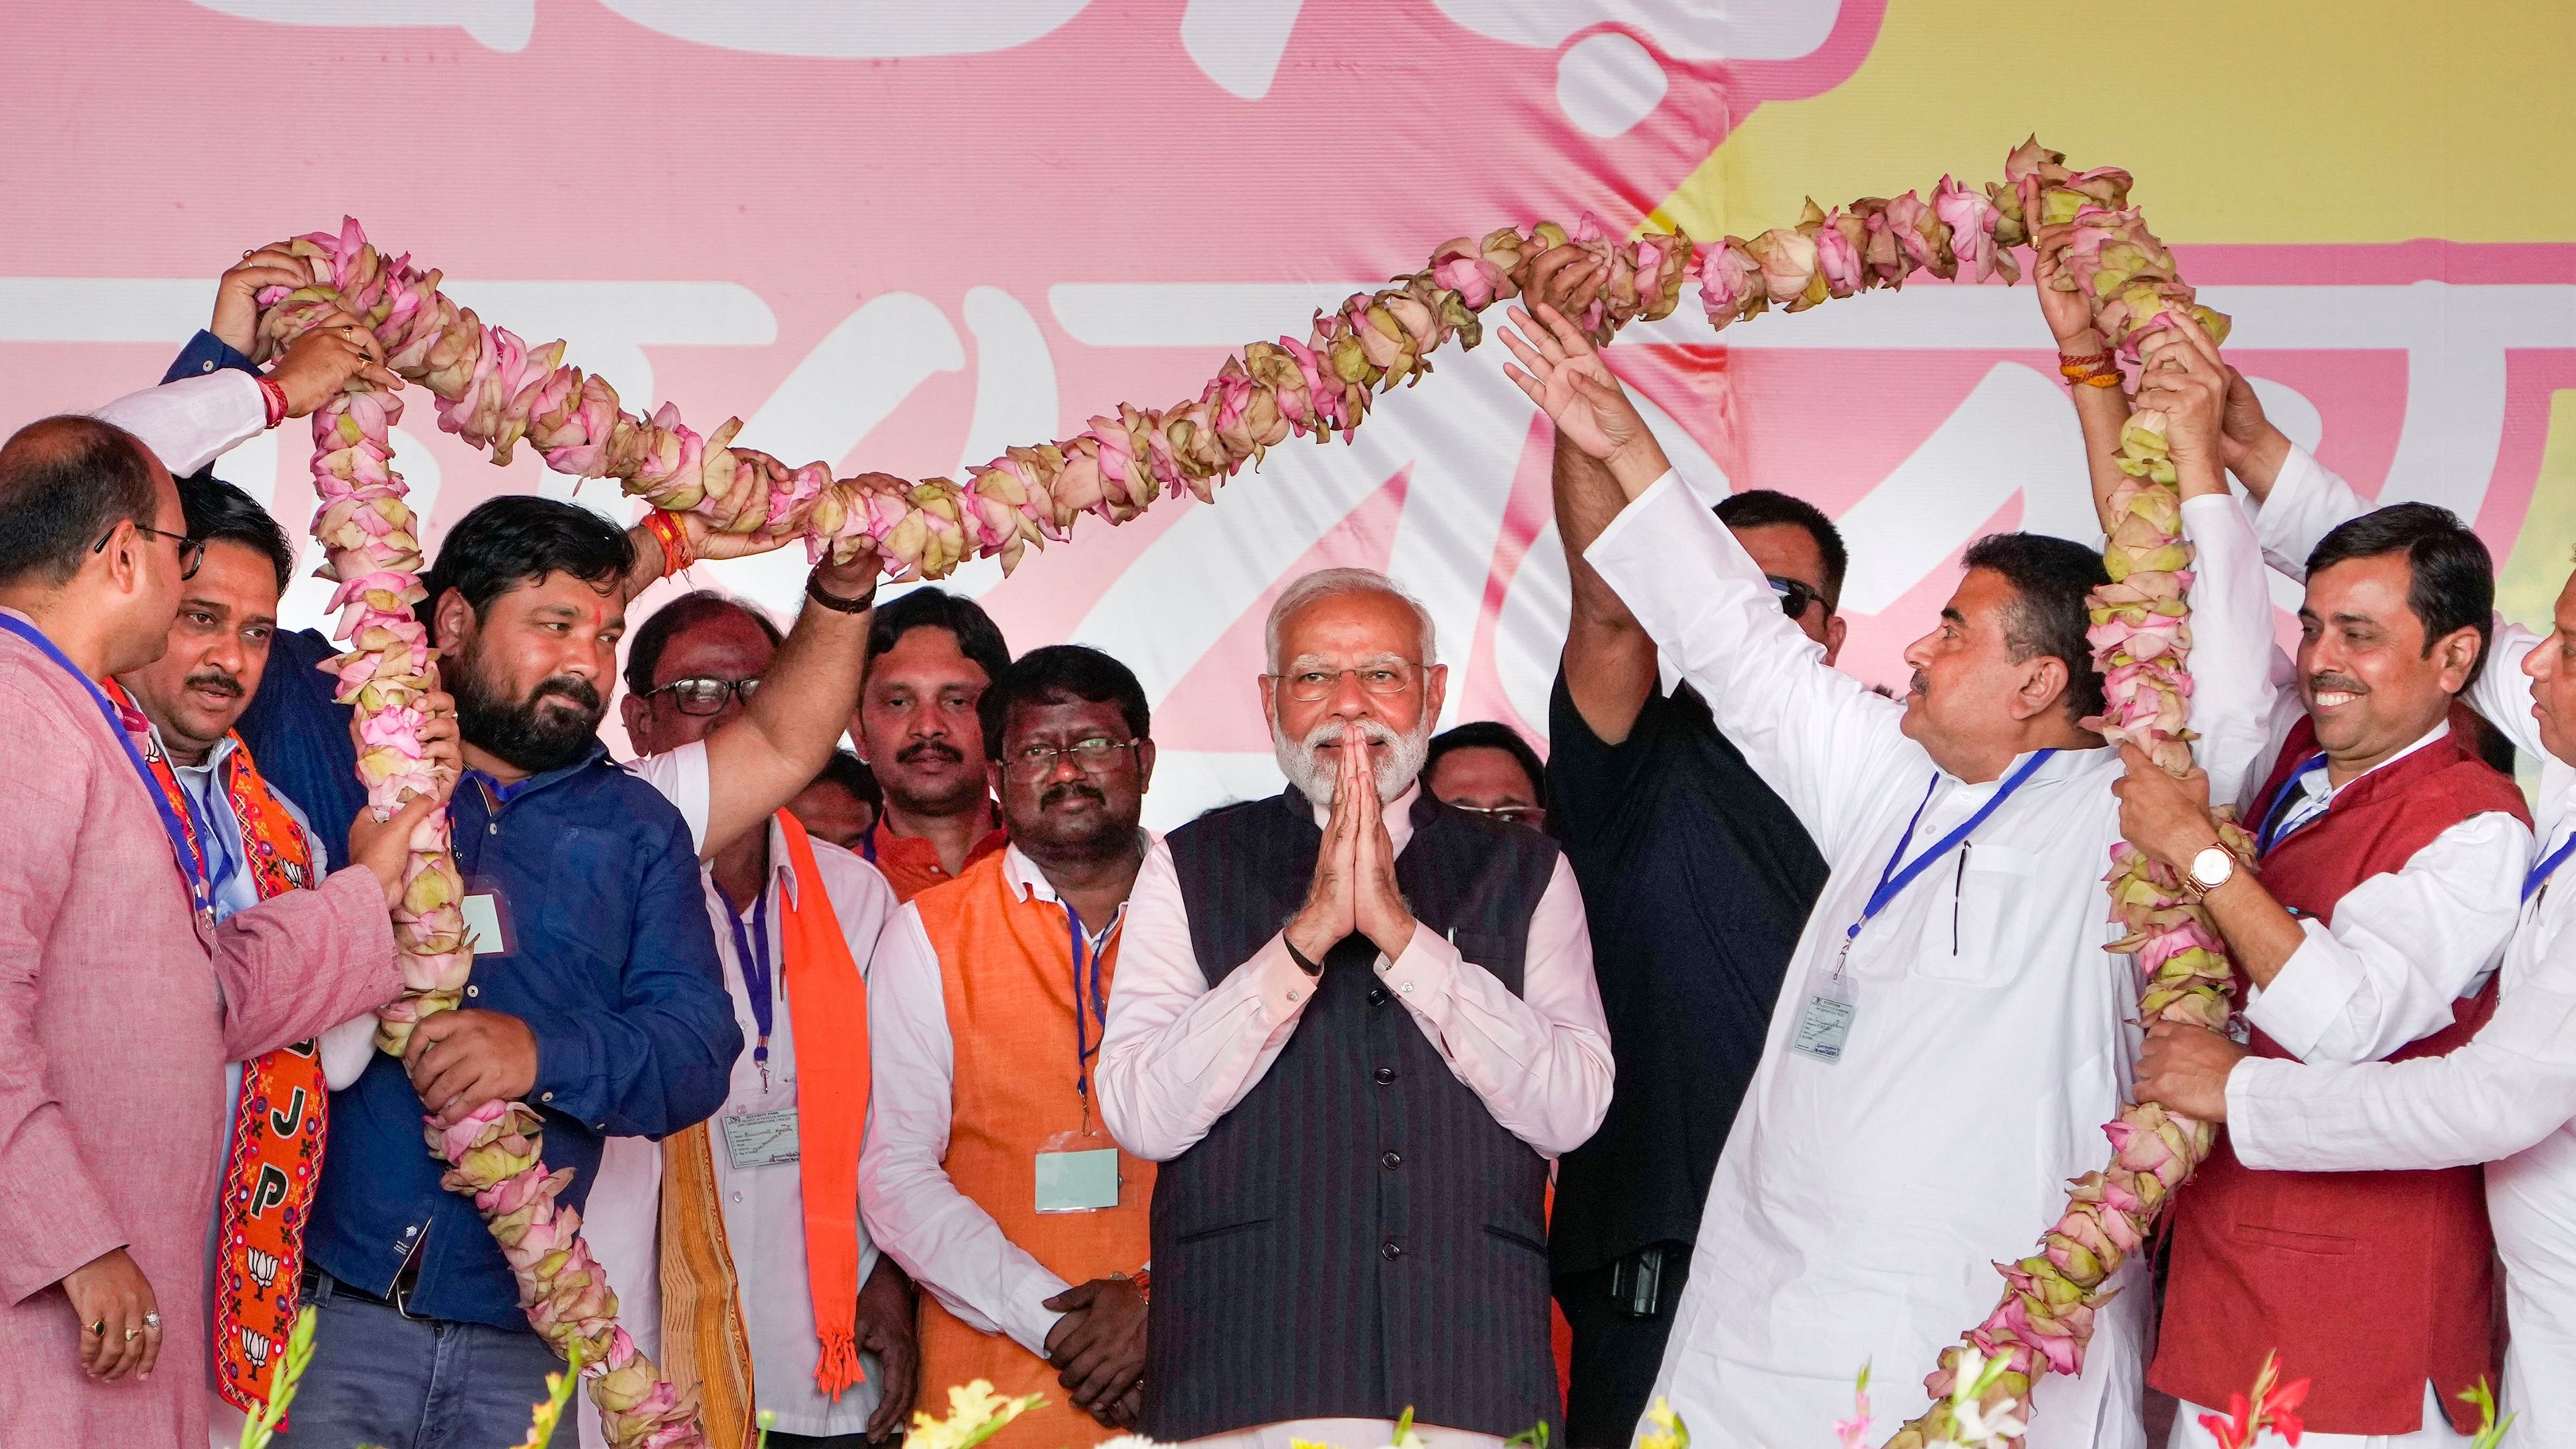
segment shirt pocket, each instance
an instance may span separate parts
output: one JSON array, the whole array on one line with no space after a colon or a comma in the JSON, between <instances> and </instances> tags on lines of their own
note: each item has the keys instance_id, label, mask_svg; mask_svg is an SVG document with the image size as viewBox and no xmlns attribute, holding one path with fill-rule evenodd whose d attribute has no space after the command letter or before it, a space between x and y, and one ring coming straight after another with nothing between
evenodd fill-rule
<instances>
[{"instance_id":1,"label":"shirt pocket","mask_svg":"<svg viewBox=\"0 0 2576 1449\"><path fill-rule=\"evenodd\" d=\"M583 959L593 979L613 985L621 974L630 949L633 913L626 854L613 834L593 827L573 826L563 829L552 845L546 896L540 905L550 949Z\"/></svg>"},{"instance_id":2,"label":"shirt pocket","mask_svg":"<svg viewBox=\"0 0 2576 1449\"><path fill-rule=\"evenodd\" d=\"M2033 894L2040 890L2038 859L2031 851L1971 839L1946 859L1926 870L1914 889L1929 887L1951 899L1935 902L1913 970L1924 979L1971 986L2003 986L2017 977L2031 956L2039 924L2046 918L2045 903Z\"/></svg>"}]
</instances>

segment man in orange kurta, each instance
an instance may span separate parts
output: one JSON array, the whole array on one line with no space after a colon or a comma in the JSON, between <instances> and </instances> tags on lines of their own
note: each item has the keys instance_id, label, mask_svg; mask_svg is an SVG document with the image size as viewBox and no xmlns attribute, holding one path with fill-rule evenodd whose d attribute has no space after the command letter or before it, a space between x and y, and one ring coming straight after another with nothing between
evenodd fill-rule
<instances>
[{"instance_id":1,"label":"man in orange kurta","mask_svg":"<svg viewBox=\"0 0 2576 1449\"><path fill-rule=\"evenodd\" d=\"M924 1288L920 1376L926 1408L944 1412L947 1389L982 1378L1006 1395L1044 1394L1048 1402L1001 1432L999 1449L1055 1449L1094 1442L1133 1421L1143 1364L1152 1165L1120 1150L1101 1123L1089 1082L1116 962L1120 919L1147 842L1137 823L1154 759L1146 699L1133 674L1105 653L1059 645L1025 655L987 689L978 709L1009 846L913 898L887 926L869 980L874 1092L860 1175L861 1206L874 1240Z\"/></svg>"}]
</instances>

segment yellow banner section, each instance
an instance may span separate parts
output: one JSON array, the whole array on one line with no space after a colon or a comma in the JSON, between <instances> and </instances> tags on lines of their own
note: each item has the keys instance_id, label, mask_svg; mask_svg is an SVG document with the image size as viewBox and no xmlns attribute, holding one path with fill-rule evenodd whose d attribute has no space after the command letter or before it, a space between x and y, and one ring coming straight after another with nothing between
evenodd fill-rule
<instances>
[{"instance_id":1,"label":"yellow banner section","mask_svg":"<svg viewBox=\"0 0 2576 1449\"><path fill-rule=\"evenodd\" d=\"M2199 0L2159 5L2001 4L1985 0L1891 0L1869 57L1850 81L1814 99L1763 103L1667 202L1666 212L1697 235L1749 234L1794 220L1806 195L1825 203L1928 185L1946 170L1972 183L2000 179L2003 149L2033 131L2076 164L2128 167L2160 236L2181 243L2367 243L2430 237L2469 242L2576 241L2576 5L2566 0L2347 0L2343 3Z\"/></svg>"}]
</instances>

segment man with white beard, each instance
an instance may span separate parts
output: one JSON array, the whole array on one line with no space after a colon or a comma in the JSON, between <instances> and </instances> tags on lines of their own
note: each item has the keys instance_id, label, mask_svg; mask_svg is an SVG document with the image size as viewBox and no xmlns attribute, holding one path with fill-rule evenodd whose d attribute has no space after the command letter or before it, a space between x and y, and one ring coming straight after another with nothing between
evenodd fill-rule
<instances>
[{"instance_id":1,"label":"man with white beard","mask_svg":"<svg viewBox=\"0 0 2576 1449\"><path fill-rule=\"evenodd\" d=\"M1584 1142L1607 1111L1614 1071L1577 884L1552 840L1435 803L1417 781L1446 690L1429 614L1380 573L1334 568L1293 580L1269 612L1261 693L1288 788L1281 796L1214 811L1152 844L1134 889L1097 1075L1103 1119L1131 1153L1161 1162L1152 1205L1150 1324L1140 1430L1152 1438L1286 1449L1289 1442L1382 1443L1407 1407L1432 1446L1492 1442L1562 1416L1550 1347L1545 1205L1550 1159Z\"/></svg>"}]
</instances>

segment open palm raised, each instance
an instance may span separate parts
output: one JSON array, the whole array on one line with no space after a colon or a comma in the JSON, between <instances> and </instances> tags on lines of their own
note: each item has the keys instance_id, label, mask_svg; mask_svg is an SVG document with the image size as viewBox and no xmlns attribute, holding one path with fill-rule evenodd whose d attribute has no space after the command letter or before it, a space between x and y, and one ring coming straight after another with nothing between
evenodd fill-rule
<instances>
[{"instance_id":1,"label":"open palm raised","mask_svg":"<svg viewBox=\"0 0 2576 1449\"><path fill-rule=\"evenodd\" d=\"M1620 383L1603 362L1594 346L1557 309L1541 302L1535 322L1529 313L1515 307L1499 335L1522 365L1505 364L1504 371L1550 418L1560 433L1578 449L1624 473L1630 463L1647 480L1667 469L1659 446Z\"/></svg>"}]
</instances>

